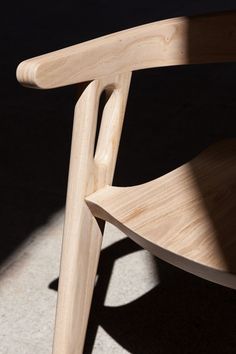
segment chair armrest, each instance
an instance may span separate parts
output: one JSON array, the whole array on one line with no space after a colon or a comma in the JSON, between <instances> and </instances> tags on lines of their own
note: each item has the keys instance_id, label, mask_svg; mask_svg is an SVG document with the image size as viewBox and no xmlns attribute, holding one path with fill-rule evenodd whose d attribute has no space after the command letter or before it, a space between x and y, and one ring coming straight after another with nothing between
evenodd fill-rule
<instances>
[{"instance_id":1,"label":"chair armrest","mask_svg":"<svg viewBox=\"0 0 236 354\"><path fill-rule=\"evenodd\" d=\"M116 73L127 72L146 68L197 63L231 61L236 61L236 17L235 12L221 14L195 17L190 18L182 17L160 21L122 31L40 56L22 62L17 69L17 78L23 85L38 88L47 89L93 80Z\"/></svg>"}]
</instances>

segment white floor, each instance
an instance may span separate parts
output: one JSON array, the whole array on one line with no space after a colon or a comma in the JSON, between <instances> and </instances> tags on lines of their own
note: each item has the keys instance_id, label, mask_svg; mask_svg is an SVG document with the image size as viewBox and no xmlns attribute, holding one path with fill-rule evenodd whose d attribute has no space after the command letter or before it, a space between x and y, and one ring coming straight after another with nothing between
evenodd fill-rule
<instances>
[{"instance_id":1,"label":"white floor","mask_svg":"<svg viewBox=\"0 0 236 354\"><path fill-rule=\"evenodd\" d=\"M45 226L31 234L26 243L22 245L0 269L0 354L47 354L51 352L56 300L57 292L49 288L49 284L58 278L60 253L64 213L59 211ZM158 279L152 257L147 251L139 250L116 260L113 269L106 296L105 305L110 306L121 306L134 300L157 285ZM121 347L103 328L99 326L93 348L92 354L109 353L125 354L129 352ZM104 237L103 250L126 236L111 225L107 225Z\"/></svg>"}]
</instances>

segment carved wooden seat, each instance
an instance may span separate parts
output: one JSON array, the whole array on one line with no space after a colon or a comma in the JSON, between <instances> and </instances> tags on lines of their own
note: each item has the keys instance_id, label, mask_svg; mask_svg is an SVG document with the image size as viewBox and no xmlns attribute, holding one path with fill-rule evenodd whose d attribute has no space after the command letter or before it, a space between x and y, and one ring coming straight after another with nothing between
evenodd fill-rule
<instances>
[{"instance_id":1,"label":"carved wooden seat","mask_svg":"<svg viewBox=\"0 0 236 354\"><path fill-rule=\"evenodd\" d=\"M236 260L236 176L236 139L223 141L210 147L194 159L169 173L150 182L132 187L118 187L106 186L86 198L88 204L93 215L114 224L140 245L159 257L181 268L211 280L235 288Z\"/></svg>"},{"instance_id":2,"label":"carved wooden seat","mask_svg":"<svg viewBox=\"0 0 236 354\"><path fill-rule=\"evenodd\" d=\"M136 242L159 257L179 267L209 280L231 287L236 289L236 217L236 140L225 140L211 146L194 159L163 176L142 185L130 187L112 187L112 181L132 71L146 68L175 65L236 61L236 13L227 13L214 15L189 18L177 18L158 22L134 28L96 39L22 62L17 69L17 78L23 85L45 89L78 83L83 83L83 91L76 105L75 112L64 232L54 346L54 354L78 354L82 352L102 239L103 225L97 223L97 218L113 223ZM97 145L94 153L95 137L100 96L104 90L107 94L107 101L104 107Z\"/></svg>"}]
</instances>

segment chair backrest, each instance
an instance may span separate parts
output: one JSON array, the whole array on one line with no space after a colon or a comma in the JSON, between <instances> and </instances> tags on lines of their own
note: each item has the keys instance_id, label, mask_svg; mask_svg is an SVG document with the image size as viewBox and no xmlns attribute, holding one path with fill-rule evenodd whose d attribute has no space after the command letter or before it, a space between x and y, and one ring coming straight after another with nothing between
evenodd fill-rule
<instances>
[{"instance_id":1,"label":"chair backrest","mask_svg":"<svg viewBox=\"0 0 236 354\"><path fill-rule=\"evenodd\" d=\"M182 17L160 21L145 25L136 27L109 35L60 50L25 61L19 65L17 72L18 80L25 85L40 88L53 88L101 78L120 73L148 68L177 65L205 63L228 62L236 61L236 16L235 12L203 16L191 17Z\"/></svg>"}]
</instances>

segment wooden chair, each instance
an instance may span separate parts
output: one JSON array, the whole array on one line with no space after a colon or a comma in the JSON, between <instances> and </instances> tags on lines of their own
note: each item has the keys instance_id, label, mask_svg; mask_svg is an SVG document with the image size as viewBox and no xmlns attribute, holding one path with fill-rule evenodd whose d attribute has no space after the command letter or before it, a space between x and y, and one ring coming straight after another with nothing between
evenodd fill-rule
<instances>
[{"instance_id":1,"label":"wooden chair","mask_svg":"<svg viewBox=\"0 0 236 354\"><path fill-rule=\"evenodd\" d=\"M190 18L182 17L153 23L123 31L60 50L22 62L17 69L17 78L23 85L36 88L49 89L83 82L83 91L78 100L75 110L63 244L53 354L77 354L82 353L102 239L103 225L96 218L109 222L115 225L141 246L166 261L191 273L229 287L236 288L235 272L236 268L236 217L236 140L223 141L210 147L196 158L167 174L147 183L131 187L111 187L128 94L132 71L155 67L177 65L236 61L236 12ZM95 149L95 138L100 97L104 90L107 94L107 100L103 111L97 144Z\"/></svg>"}]
</instances>

